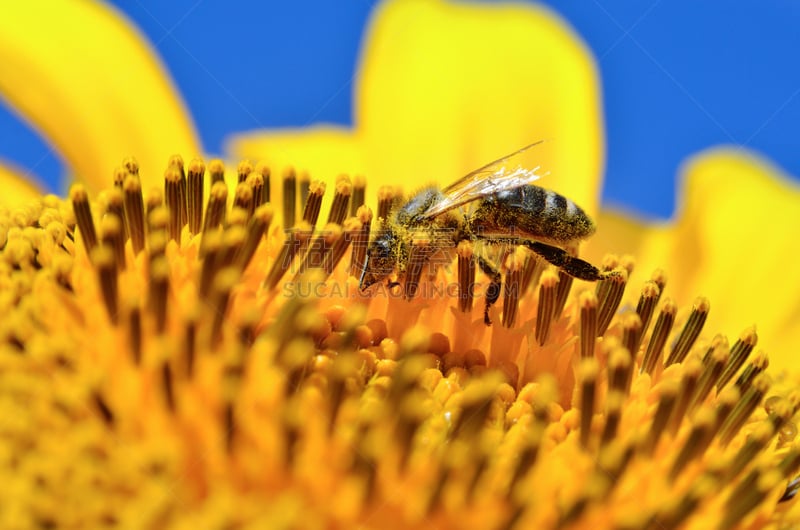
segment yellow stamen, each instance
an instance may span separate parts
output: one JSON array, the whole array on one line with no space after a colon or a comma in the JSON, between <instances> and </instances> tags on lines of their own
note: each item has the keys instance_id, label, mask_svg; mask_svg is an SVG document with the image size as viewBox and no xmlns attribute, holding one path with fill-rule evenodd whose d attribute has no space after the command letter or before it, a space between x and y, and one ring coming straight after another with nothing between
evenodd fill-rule
<instances>
[{"instance_id":1,"label":"yellow stamen","mask_svg":"<svg viewBox=\"0 0 800 530\"><path fill-rule=\"evenodd\" d=\"M666 361L666 365L682 362L686 356L701 332L709 311L710 307L708 300L704 298L698 298L693 305L692 311L682 330L676 340Z\"/></svg>"}]
</instances>

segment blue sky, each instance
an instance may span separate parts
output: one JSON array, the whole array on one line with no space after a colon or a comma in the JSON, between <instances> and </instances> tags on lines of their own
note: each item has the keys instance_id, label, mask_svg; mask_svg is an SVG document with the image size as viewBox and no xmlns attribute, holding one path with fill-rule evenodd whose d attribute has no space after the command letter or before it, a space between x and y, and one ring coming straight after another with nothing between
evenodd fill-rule
<instances>
[{"instance_id":1,"label":"blue sky","mask_svg":"<svg viewBox=\"0 0 800 530\"><path fill-rule=\"evenodd\" d=\"M563 16L581 34L595 54L601 70L608 145L607 170L603 203L660 218L668 218L674 211L676 177L683 159L704 149L725 144L758 152L792 175L800 175L800 69L797 64L800 48L800 5L796 0L754 1L694 1L552 0L544 3ZM171 72L192 113L207 153L221 153L226 136L234 132L268 127L301 126L319 122L350 124L352 83L362 31L373 5L367 1L264 2L255 8L221 0L156 1L113 0L149 37ZM0 156L41 177L55 189L63 171L60 160L36 135L3 107L0 111Z\"/></svg>"}]
</instances>

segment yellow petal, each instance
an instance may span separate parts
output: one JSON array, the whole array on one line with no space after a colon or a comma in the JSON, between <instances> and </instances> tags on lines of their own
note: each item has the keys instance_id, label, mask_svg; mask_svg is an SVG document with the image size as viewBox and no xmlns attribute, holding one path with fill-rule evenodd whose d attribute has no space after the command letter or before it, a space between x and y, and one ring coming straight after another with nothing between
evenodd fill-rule
<instances>
[{"instance_id":1,"label":"yellow petal","mask_svg":"<svg viewBox=\"0 0 800 530\"><path fill-rule=\"evenodd\" d=\"M153 52L138 33L113 10L96 2L51 0L32 3L19 2L6 6L0 19L0 63L4 66L0 79L0 91L15 110L37 127L62 155L76 176L95 190L108 183L114 170L125 156L134 155L139 160L145 185L156 184L170 155L176 152L190 158L200 150L189 118L178 95Z\"/></svg>"},{"instance_id":2,"label":"yellow petal","mask_svg":"<svg viewBox=\"0 0 800 530\"><path fill-rule=\"evenodd\" d=\"M42 196L42 192L41 187L32 182L31 178L27 177L17 169L7 165L0 164L0 189L2 189L2 193L0 193L0 207L12 208L21 206L32 200L39 200Z\"/></svg>"},{"instance_id":3,"label":"yellow petal","mask_svg":"<svg viewBox=\"0 0 800 530\"><path fill-rule=\"evenodd\" d=\"M228 141L227 150L237 159L249 159L253 161L263 161L276 171L280 172L283 168L291 166L300 171L307 171L313 179L331 180L341 173L354 174L362 174L364 169L360 157L360 153L352 133L349 129L333 126L318 126L301 129L289 129L266 131L234 136Z\"/></svg>"},{"instance_id":4,"label":"yellow petal","mask_svg":"<svg viewBox=\"0 0 800 530\"><path fill-rule=\"evenodd\" d=\"M379 7L367 36L356 93L355 125L363 141L365 162L370 175L409 187L429 182L446 183L505 154L537 140L550 140L531 153L531 163L550 173L539 184L564 193L593 214L597 205L604 147L598 75L588 50L562 20L542 7L526 5L480 5L429 0L396 0Z\"/></svg>"},{"instance_id":5,"label":"yellow petal","mask_svg":"<svg viewBox=\"0 0 800 530\"><path fill-rule=\"evenodd\" d=\"M590 259L598 259L599 249L634 254L638 267L632 282L642 282L656 266L665 268L669 276L667 294L683 306L699 295L707 296L712 303L707 326L709 330L725 332L733 341L745 327L755 324L759 335L758 347L768 353L773 367L786 368L795 363L800 344L800 276L796 272L800 254L800 245L797 241L797 223L800 218L800 188L763 160L739 151L719 148L691 158L684 168L684 200L673 227L658 225L643 226L618 214L603 213L598 220L600 228L587 249Z\"/></svg>"},{"instance_id":6,"label":"yellow petal","mask_svg":"<svg viewBox=\"0 0 800 530\"><path fill-rule=\"evenodd\" d=\"M228 141L227 150L237 160L248 159L254 162L264 162L271 168L275 176L271 180L271 186L276 194L279 188L279 181L285 168L292 167L300 173L307 173L311 180L322 180L331 185L339 174L346 174L352 176L364 174L359 150L352 132L345 128L333 126L318 126L308 128L267 131L235 136ZM368 204L375 204L377 186L370 186ZM327 209L327 201L331 201L332 193L327 192L323 204Z\"/></svg>"}]
</instances>

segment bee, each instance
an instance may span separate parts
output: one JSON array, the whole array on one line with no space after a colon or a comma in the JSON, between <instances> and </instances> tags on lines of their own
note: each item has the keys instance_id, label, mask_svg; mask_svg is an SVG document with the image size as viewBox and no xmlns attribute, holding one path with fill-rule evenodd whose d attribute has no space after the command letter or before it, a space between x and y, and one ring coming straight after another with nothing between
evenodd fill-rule
<instances>
[{"instance_id":1,"label":"bee","mask_svg":"<svg viewBox=\"0 0 800 530\"><path fill-rule=\"evenodd\" d=\"M460 242L468 241L489 245L522 245L571 276L585 281L597 281L614 273L601 271L590 263L573 256L564 249L592 235L596 228L590 217L571 200L553 191L530 184L539 178L538 168L528 169L512 163L516 156L543 142L539 141L524 147L475 170L445 188L427 187L412 196L406 203L392 211L368 247L358 287L363 292L374 284L389 279L395 270L402 277L407 271L412 253L416 251L415 263L441 263L452 258L453 252ZM477 264L490 280L485 299L484 322L490 326L489 310L499 297L501 277L499 270L484 254L476 253ZM400 283L387 282L390 288Z\"/></svg>"}]
</instances>

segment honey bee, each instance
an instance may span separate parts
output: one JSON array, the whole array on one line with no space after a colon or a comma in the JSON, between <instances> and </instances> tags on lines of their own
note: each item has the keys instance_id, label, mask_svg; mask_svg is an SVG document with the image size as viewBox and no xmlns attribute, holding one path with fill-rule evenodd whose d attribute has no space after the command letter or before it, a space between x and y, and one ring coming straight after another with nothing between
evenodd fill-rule
<instances>
[{"instance_id":1,"label":"honey bee","mask_svg":"<svg viewBox=\"0 0 800 530\"><path fill-rule=\"evenodd\" d=\"M389 279L395 270L401 278L405 274L413 251L422 249L424 261L428 263L452 259L453 251L464 240L487 245L522 245L571 276L585 281L597 281L614 273L601 271L590 263L573 256L564 249L592 235L596 228L590 217L571 200L555 192L530 184L539 178L538 168L528 169L512 163L517 156L543 142L539 140L471 172L442 190L427 186L401 206L392 211L368 247L359 283L362 293L374 284ZM498 267L482 253L476 253L477 265L491 279L485 298L484 322L490 326L489 310L499 297L501 277ZM390 288L399 282L389 282Z\"/></svg>"}]
</instances>

